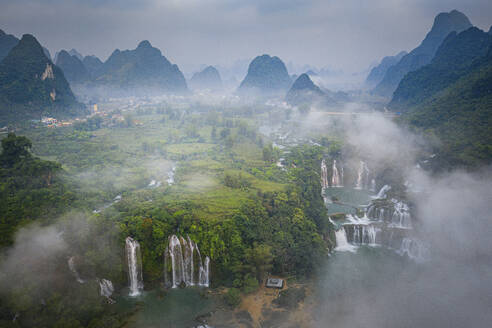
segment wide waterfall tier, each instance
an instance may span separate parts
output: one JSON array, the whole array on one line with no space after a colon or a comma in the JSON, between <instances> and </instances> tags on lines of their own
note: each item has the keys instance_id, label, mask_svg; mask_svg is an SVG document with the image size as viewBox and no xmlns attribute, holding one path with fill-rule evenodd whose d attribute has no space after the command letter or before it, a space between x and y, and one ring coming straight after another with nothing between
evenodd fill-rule
<instances>
[{"instance_id":1,"label":"wide waterfall tier","mask_svg":"<svg viewBox=\"0 0 492 328\"><path fill-rule=\"evenodd\" d=\"M343 185L343 167L341 167L340 171L338 170L336 160L333 160L332 169L332 173L331 186L334 187L342 187Z\"/></svg>"},{"instance_id":2,"label":"wide waterfall tier","mask_svg":"<svg viewBox=\"0 0 492 328\"><path fill-rule=\"evenodd\" d=\"M143 289L143 284L142 263L140 247L139 242L130 237L126 237L126 254L128 269L129 286L130 290L130 296L138 296Z\"/></svg>"},{"instance_id":3,"label":"wide waterfall tier","mask_svg":"<svg viewBox=\"0 0 492 328\"><path fill-rule=\"evenodd\" d=\"M328 172L326 164L324 158L321 163L321 185L323 189L328 187L329 186L328 179Z\"/></svg>"},{"instance_id":4,"label":"wide waterfall tier","mask_svg":"<svg viewBox=\"0 0 492 328\"><path fill-rule=\"evenodd\" d=\"M364 246L383 246L395 250L398 254L406 256L416 261L423 261L429 258L430 253L427 246L422 242L415 238L409 206L402 201L394 199L387 200L375 199L368 207L363 217L358 217L354 215L347 215L346 220L342 223L336 224L339 228L336 232L336 239L337 245L335 250L340 251L353 251L351 247Z\"/></svg>"},{"instance_id":5,"label":"wide waterfall tier","mask_svg":"<svg viewBox=\"0 0 492 328\"><path fill-rule=\"evenodd\" d=\"M165 250L164 259L164 277L166 286L174 288L181 286L197 286L209 287L210 276L209 274L210 260L208 256L203 259L197 244L188 236L187 238L171 235L169 239L168 245Z\"/></svg>"},{"instance_id":6,"label":"wide waterfall tier","mask_svg":"<svg viewBox=\"0 0 492 328\"><path fill-rule=\"evenodd\" d=\"M412 228L412 219L410 214L410 210L408 205L402 201L392 199L390 200L375 200L368 206L367 211L367 217L370 219L385 222L396 228L408 229Z\"/></svg>"}]
</instances>

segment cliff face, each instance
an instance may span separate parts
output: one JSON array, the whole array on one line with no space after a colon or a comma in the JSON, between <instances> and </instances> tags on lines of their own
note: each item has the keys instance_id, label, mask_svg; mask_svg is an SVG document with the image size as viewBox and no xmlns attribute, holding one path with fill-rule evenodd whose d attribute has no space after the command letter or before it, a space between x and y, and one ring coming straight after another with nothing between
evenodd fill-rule
<instances>
[{"instance_id":1,"label":"cliff face","mask_svg":"<svg viewBox=\"0 0 492 328\"><path fill-rule=\"evenodd\" d=\"M61 69L54 65L45 55L42 47L32 35L25 34L19 42L9 53L0 64L0 102L2 106L1 116L9 115L11 117L15 117L19 114L30 116L37 115L45 111L70 112L69 108L75 107L80 109L81 105L77 103L68 83Z\"/></svg>"}]
</instances>

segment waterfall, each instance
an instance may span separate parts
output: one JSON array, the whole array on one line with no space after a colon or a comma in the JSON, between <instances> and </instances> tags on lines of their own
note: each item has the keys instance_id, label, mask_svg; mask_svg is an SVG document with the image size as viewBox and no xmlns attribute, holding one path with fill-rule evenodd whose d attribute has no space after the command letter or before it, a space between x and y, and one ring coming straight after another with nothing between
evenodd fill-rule
<instances>
[{"instance_id":1,"label":"waterfall","mask_svg":"<svg viewBox=\"0 0 492 328\"><path fill-rule=\"evenodd\" d=\"M332 170L332 176L331 183L332 187L342 187L343 185L343 181L342 183L343 177L343 167L341 170L341 177L340 175L336 165L336 160L333 161Z\"/></svg>"},{"instance_id":2,"label":"waterfall","mask_svg":"<svg viewBox=\"0 0 492 328\"><path fill-rule=\"evenodd\" d=\"M374 246L378 245L378 232L381 230L373 224L348 224L343 227L348 230L352 229L352 233L350 243L357 245L365 245Z\"/></svg>"},{"instance_id":3,"label":"waterfall","mask_svg":"<svg viewBox=\"0 0 492 328\"><path fill-rule=\"evenodd\" d=\"M169 239L168 253L171 259L172 273L172 287L175 288L179 286L184 280L184 267L183 254L181 245L180 241L177 236L173 235Z\"/></svg>"},{"instance_id":4,"label":"waterfall","mask_svg":"<svg viewBox=\"0 0 492 328\"><path fill-rule=\"evenodd\" d=\"M360 163L357 175L357 179L355 188L358 189L367 189L369 181L368 182L369 178L370 172L365 162L361 161L360 162Z\"/></svg>"},{"instance_id":5,"label":"waterfall","mask_svg":"<svg viewBox=\"0 0 492 328\"><path fill-rule=\"evenodd\" d=\"M209 272L210 260L208 256L202 261L202 259L198 245L187 236L187 239L173 235L169 237L169 242L164 255L164 270L165 284L170 287L175 288L183 284L186 286L192 286L197 285L207 287L209 286Z\"/></svg>"},{"instance_id":6,"label":"waterfall","mask_svg":"<svg viewBox=\"0 0 492 328\"><path fill-rule=\"evenodd\" d=\"M378 193L375 197L377 199L383 199L387 197L386 193L391 189L391 186L387 185L384 185L380 190Z\"/></svg>"},{"instance_id":7,"label":"waterfall","mask_svg":"<svg viewBox=\"0 0 492 328\"><path fill-rule=\"evenodd\" d=\"M408 205L400 201L398 202L394 201L394 211L392 215L391 220L392 225L397 227L404 228L410 228L412 227L411 218L409 211Z\"/></svg>"},{"instance_id":8,"label":"waterfall","mask_svg":"<svg viewBox=\"0 0 492 328\"><path fill-rule=\"evenodd\" d=\"M176 166L172 166L171 170L168 173L168 177L167 181L168 185L173 185L175 181L174 179L176 168Z\"/></svg>"},{"instance_id":9,"label":"waterfall","mask_svg":"<svg viewBox=\"0 0 492 328\"><path fill-rule=\"evenodd\" d=\"M401 256L405 255L417 262L422 262L427 260L430 256L428 248L420 242L414 239L408 238L403 238L401 246L398 252Z\"/></svg>"},{"instance_id":10,"label":"waterfall","mask_svg":"<svg viewBox=\"0 0 492 328\"><path fill-rule=\"evenodd\" d=\"M376 229L374 225L368 225L366 226L362 226L363 236L363 242L368 244L369 245L376 245L376 237L377 233Z\"/></svg>"},{"instance_id":11,"label":"waterfall","mask_svg":"<svg viewBox=\"0 0 492 328\"><path fill-rule=\"evenodd\" d=\"M370 191L375 192L376 190L376 182L374 178L373 180L372 178L371 183Z\"/></svg>"},{"instance_id":12,"label":"waterfall","mask_svg":"<svg viewBox=\"0 0 492 328\"><path fill-rule=\"evenodd\" d=\"M158 181L154 179L153 179L149 182L148 187L151 188L156 188L161 186L161 181Z\"/></svg>"},{"instance_id":13,"label":"waterfall","mask_svg":"<svg viewBox=\"0 0 492 328\"><path fill-rule=\"evenodd\" d=\"M76 269L75 264L75 257L73 256L68 259L68 265L70 270L78 282L82 284L86 282L82 279L81 279L79 274Z\"/></svg>"},{"instance_id":14,"label":"waterfall","mask_svg":"<svg viewBox=\"0 0 492 328\"><path fill-rule=\"evenodd\" d=\"M326 164L324 158L321 163L321 185L323 189L328 187L328 173Z\"/></svg>"},{"instance_id":15,"label":"waterfall","mask_svg":"<svg viewBox=\"0 0 492 328\"><path fill-rule=\"evenodd\" d=\"M205 287L209 287L209 266L210 260L208 256L206 256L204 261L204 265L199 267L200 272L199 277L199 285Z\"/></svg>"},{"instance_id":16,"label":"waterfall","mask_svg":"<svg viewBox=\"0 0 492 328\"><path fill-rule=\"evenodd\" d=\"M128 268L128 273L130 289L130 296L138 296L143 288L142 264L141 259L140 247L139 242L130 237L126 237L126 253Z\"/></svg>"},{"instance_id":17,"label":"waterfall","mask_svg":"<svg viewBox=\"0 0 492 328\"><path fill-rule=\"evenodd\" d=\"M335 251L346 251L355 252L356 247L348 243L345 229L343 227L335 231L336 243Z\"/></svg>"}]
</instances>

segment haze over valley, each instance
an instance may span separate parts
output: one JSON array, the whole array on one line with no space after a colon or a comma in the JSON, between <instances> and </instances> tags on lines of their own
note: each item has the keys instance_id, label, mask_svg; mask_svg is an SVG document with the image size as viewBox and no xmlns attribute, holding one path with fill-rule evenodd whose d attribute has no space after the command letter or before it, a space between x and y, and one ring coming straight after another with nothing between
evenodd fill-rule
<instances>
[{"instance_id":1,"label":"haze over valley","mask_svg":"<svg viewBox=\"0 0 492 328\"><path fill-rule=\"evenodd\" d=\"M0 3L0 247L0 327L175 328L208 327L487 327L492 321L492 128L492 5L486 1L409 3L378 0L373 3L305 1L227 2L165 1L51 1L24 0Z\"/></svg>"}]
</instances>

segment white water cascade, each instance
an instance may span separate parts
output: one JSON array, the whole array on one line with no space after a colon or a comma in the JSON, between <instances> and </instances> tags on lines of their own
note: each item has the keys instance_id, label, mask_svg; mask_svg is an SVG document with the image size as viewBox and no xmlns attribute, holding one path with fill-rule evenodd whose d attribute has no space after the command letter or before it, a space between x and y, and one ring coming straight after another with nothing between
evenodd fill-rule
<instances>
[{"instance_id":1,"label":"white water cascade","mask_svg":"<svg viewBox=\"0 0 492 328\"><path fill-rule=\"evenodd\" d=\"M328 173L326 164L324 158L321 163L321 185L323 189L327 188L329 186L328 181Z\"/></svg>"},{"instance_id":2,"label":"white water cascade","mask_svg":"<svg viewBox=\"0 0 492 328\"><path fill-rule=\"evenodd\" d=\"M341 228L335 231L336 243L335 251L344 251L355 252L356 248L356 247L352 245L348 242L345 229L342 226Z\"/></svg>"},{"instance_id":3,"label":"white water cascade","mask_svg":"<svg viewBox=\"0 0 492 328\"><path fill-rule=\"evenodd\" d=\"M408 238L403 238L401 246L398 252L401 256L405 255L417 262L423 262L429 259L430 255L429 249L422 243L414 239Z\"/></svg>"},{"instance_id":4,"label":"white water cascade","mask_svg":"<svg viewBox=\"0 0 492 328\"><path fill-rule=\"evenodd\" d=\"M369 185L369 179L370 171L365 162L361 161L360 162L360 163L357 174L357 179L355 187L357 189L368 189Z\"/></svg>"},{"instance_id":5,"label":"white water cascade","mask_svg":"<svg viewBox=\"0 0 492 328\"><path fill-rule=\"evenodd\" d=\"M399 201L394 204L394 211L391 218L392 225L402 228L411 228L412 226L411 218L409 210L408 205L403 202Z\"/></svg>"},{"instance_id":6,"label":"white water cascade","mask_svg":"<svg viewBox=\"0 0 492 328\"><path fill-rule=\"evenodd\" d=\"M78 282L82 284L86 282L82 279L81 278L77 270L76 271L75 262L75 257L73 256L68 259L68 265L70 270Z\"/></svg>"},{"instance_id":7,"label":"white water cascade","mask_svg":"<svg viewBox=\"0 0 492 328\"><path fill-rule=\"evenodd\" d=\"M169 236L169 242L164 255L164 273L166 285L170 287L175 288L183 284L186 286L192 286L197 285L205 287L209 287L209 272L210 260L208 256L203 260L197 244L189 238L178 237L175 235Z\"/></svg>"},{"instance_id":8,"label":"white water cascade","mask_svg":"<svg viewBox=\"0 0 492 328\"><path fill-rule=\"evenodd\" d=\"M175 181L175 176L176 166L172 166L171 170L168 172L168 176L167 181L168 185L173 185Z\"/></svg>"},{"instance_id":9,"label":"white water cascade","mask_svg":"<svg viewBox=\"0 0 492 328\"><path fill-rule=\"evenodd\" d=\"M366 245L373 246L377 245L377 234L381 229L377 228L372 224L359 224L357 225L351 225L352 229L351 243L358 245ZM345 230L349 226L344 226Z\"/></svg>"},{"instance_id":10,"label":"white water cascade","mask_svg":"<svg viewBox=\"0 0 492 328\"><path fill-rule=\"evenodd\" d=\"M130 289L130 296L139 296L143 288L142 262L141 259L140 247L139 242L130 237L126 237L126 253L128 268L128 273Z\"/></svg>"},{"instance_id":11,"label":"white water cascade","mask_svg":"<svg viewBox=\"0 0 492 328\"><path fill-rule=\"evenodd\" d=\"M209 274L210 258L207 256L206 255L203 266L200 266L199 271L200 269L199 278L199 285L205 287L209 287Z\"/></svg>"},{"instance_id":12,"label":"white water cascade","mask_svg":"<svg viewBox=\"0 0 492 328\"><path fill-rule=\"evenodd\" d=\"M339 172L336 165L336 160L333 161L332 170L332 176L331 183L332 187L343 187L343 169L342 167L339 174Z\"/></svg>"}]
</instances>

